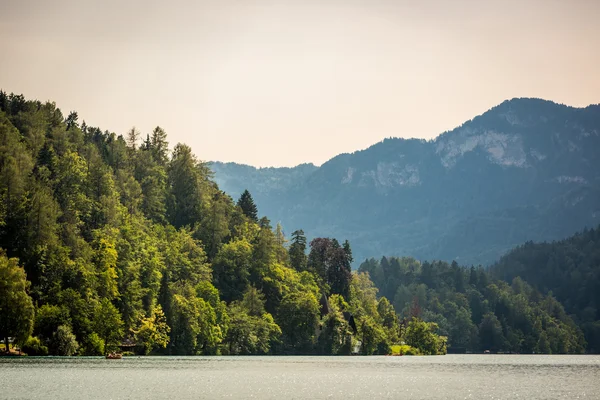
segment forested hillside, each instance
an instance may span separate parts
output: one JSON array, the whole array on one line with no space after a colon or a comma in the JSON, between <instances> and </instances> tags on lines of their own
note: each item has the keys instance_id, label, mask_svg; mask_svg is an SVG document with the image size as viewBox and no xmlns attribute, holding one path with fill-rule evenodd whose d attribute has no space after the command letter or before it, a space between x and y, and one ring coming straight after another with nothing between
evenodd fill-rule
<instances>
[{"instance_id":1,"label":"forested hillside","mask_svg":"<svg viewBox=\"0 0 600 400\"><path fill-rule=\"evenodd\" d=\"M507 101L430 141L394 138L387 139L364 150L336 156L319 167L304 165L293 168L255 168L243 165L214 163L215 179L223 190L236 197L246 188L251 191L263 211L289 230L301 225L310 237L324 236L343 237L352 241L357 260L385 255L456 261L465 265L490 265L511 249L528 241L558 240L600 223L600 165L597 154L600 147L600 105L593 105L583 108L575 108L538 99L521 98Z\"/></svg>"},{"instance_id":2,"label":"forested hillside","mask_svg":"<svg viewBox=\"0 0 600 400\"><path fill-rule=\"evenodd\" d=\"M0 338L12 337L28 354L98 355L121 348L141 354L351 354L388 354L395 348L407 353L445 354L446 340L453 351L577 353L587 351L598 352L598 228L561 242L519 247L493 267L491 273L481 268L464 269L455 262L419 262L411 258L367 259L354 274L350 268L354 256L349 242L323 237L310 238L299 228L287 238L280 224L273 226L247 190L235 200L218 188L208 164L198 159L185 144L168 145L166 132L159 127L144 136L133 127L124 137L80 122L76 111L64 116L54 103L43 103L0 91ZM312 166L305 166L298 176L311 172Z\"/></svg>"},{"instance_id":3,"label":"forested hillside","mask_svg":"<svg viewBox=\"0 0 600 400\"><path fill-rule=\"evenodd\" d=\"M564 240L548 243L535 243L529 242L513 250L491 267L491 275L499 279L511 280L515 277L519 276L528 282L531 286L544 293L550 292L558 300L563 304L567 312L574 315L577 322L583 330L588 341L589 351L599 353L600 349L600 227L584 231Z\"/></svg>"},{"instance_id":4,"label":"forested hillside","mask_svg":"<svg viewBox=\"0 0 600 400\"><path fill-rule=\"evenodd\" d=\"M380 260L368 259L360 265L359 271L369 273L382 295L394 299L392 303L403 319L418 316L439 326L441 334L447 335L449 351L463 352L467 351L478 352L486 350L519 353L582 353L587 346L582 331L565 311L561 303L550 294L544 295L517 276L508 283L494 278L484 268L463 268L456 263L438 262L420 262L412 258L384 258Z\"/></svg>"},{"instance_id":5,"label":"forested hillside","mask_svg":"<svg viewBox=\"0 0 600 400\"><path fill-rule=\"evenodd\" d=\"M128 344L137 353L192 354L349 354L356 346L361 354L388 353L391 345L401 341L396 312L386 299L376 299L376 291L367 275L350 273L351 251L349 243L321 237L308 244L302 231L296 231L289 246L280 225L273 227L268 218L259 216L251 194L246 192L237 202L217 188L207 164L199 160L185 144L177 144L170 151L165 131L158 127L145 136L132 128L125 137L85 124L74 111L65 116L53 103L43 103L0 92L0 337L13 337L29 354L98 355ZM433 334L433 326L416 321L405 331L416 350L429 354L444 352L444 341ZM433 338L434 349L420 346L419 338Z\"/></svg>"}]
</instances>

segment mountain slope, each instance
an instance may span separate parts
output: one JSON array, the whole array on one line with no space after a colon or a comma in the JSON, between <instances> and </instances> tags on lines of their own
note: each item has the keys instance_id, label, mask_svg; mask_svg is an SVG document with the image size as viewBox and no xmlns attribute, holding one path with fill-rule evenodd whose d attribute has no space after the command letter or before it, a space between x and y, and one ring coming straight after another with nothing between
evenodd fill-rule
<instances>
[{"instance_id":1,"label":"mountain slope","mask_svg":"<svg viewBox=\"0 0 600 400\"><path fill-rule=\"evenodd\" d=\"M232 164L212 163L216 182L235 198L246 188L255 196L260 212L281 221L287 232L301 228L315 236L332 236L346 238L352 242L357 260L380 255L410 255L423 259L459 260L463 264L490 263L513 247L528 240L550 240L565 237L583 228L597 225L600 221L600 164L597 160L597 152L600 147L600 105L575 108L537 99L512 99L430 141L411 139L387 139L365 150L337 156L319 167L306 166L260 169Z\"/></svg>"}]
</instances>

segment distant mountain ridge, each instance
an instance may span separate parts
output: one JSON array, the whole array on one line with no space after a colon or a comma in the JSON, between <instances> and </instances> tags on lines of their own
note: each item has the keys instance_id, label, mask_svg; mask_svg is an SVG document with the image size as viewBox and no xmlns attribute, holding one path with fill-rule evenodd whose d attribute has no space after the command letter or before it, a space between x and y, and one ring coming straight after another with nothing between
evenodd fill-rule
<instances>
[{"instance_id":1,"label":"distant mountain ridge","mask_svg":"<svg viewBox=\"0 0 600 400\"><path fill-rule=\"evenodd\" d=\"M576 108L538 99L520 98L506 101L464 124L429 141L416 139L386 139L364 150L336 156L319 167L307 163L291 168L258 168L232 163L211 163L219 187L236 199L245 188L252 192L261 213L280 221L288 233L301 228L311 237L324 236L347 238L351 242L358 261L383 255L410 255L422 259L458 260L463 264L489 264L513 247L527 241L560 239L586 227L596 226L600 221L600 105Z\"/></svg>"}]
</instances>

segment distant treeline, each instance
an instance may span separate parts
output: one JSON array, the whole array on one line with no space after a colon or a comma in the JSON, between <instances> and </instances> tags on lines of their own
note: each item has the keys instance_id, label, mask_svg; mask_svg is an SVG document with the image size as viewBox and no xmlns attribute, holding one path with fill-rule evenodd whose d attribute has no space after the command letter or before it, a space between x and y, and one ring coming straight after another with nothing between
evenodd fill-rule
<instances>
[{"instance_id":1,"label":"distant treeline","mask_svg":"<svg viewBox=\"0 0 600 400\"><path fill-rule=\"evenodd\" d=\"M559 242L537 244L529 243L515 249L488 270L481 267L462 268L455 262L420 262L412 258L395 258L369 259L361 264L359 271L368 273L379 290L379 294L390 299L402 318L418 315L425 320L437 323L442 335L447 335L449 351L494 351L520 353L599 353L600 347L600 229L592 229Z\"/></svg>"},{"instance_id":2,"label":"distant treeline","mask_svg":"<svg viewBox=\"0 0 600 400\"><path fill-rule=\"evenodd\" d=\"M550 294L563 304L565 309L584 332L588 347L588 352L595 353L600 353L600 226L595 229L587 229L582 232L564 240L547 243L535 243L529 242L515 249L499 260L490 270L492 276L498 279L510 281L519 276L540 292Z\"/></svg>"}]
</instances>

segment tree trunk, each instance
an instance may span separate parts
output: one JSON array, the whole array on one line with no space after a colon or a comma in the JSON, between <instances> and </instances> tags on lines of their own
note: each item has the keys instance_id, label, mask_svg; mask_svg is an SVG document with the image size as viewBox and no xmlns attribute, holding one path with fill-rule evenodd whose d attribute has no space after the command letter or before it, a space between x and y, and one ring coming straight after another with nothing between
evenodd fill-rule
<instances>
[{"instance_id":1,"label":"tree trunk","mask_svg":"<svg viewBox=\"0 0 600 400\"><path fill-rule=\"evenodd\" d=\"M10 348L9 346L10 346L8 337L7 336L3 339L5 339L5 350L7 354L8 352L9 354Z\"/></svg>"}]
</instances>

